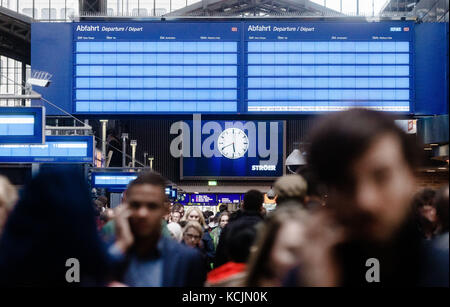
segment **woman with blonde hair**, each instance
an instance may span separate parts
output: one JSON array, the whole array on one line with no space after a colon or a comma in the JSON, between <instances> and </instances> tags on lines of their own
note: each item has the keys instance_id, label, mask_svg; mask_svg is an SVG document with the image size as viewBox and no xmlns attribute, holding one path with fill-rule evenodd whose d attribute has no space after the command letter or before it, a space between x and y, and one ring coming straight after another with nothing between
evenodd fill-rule
<instances>
[{"instance_id":1,"label":"woman with blonde hair","mask_svg":"<svg viewBox=\"0 0 450 307\"><path fill-rule=\"evenodd\" d=\"M188 209L186 213L183 217L182 220L184 220L188 222L191 221L195 221L199 223L204 228L206 228L206 222L204 218L203 213L199 208L195 207L192 207Z\"/></svg>"},{"instance_id":2,"label":"woman with blonde hair","mask_svg":"<svg viewBox=\"0 0 450 307\"><path fill-rule=\"evenodd\" d=\"M281 286L284 279L289 271L299 265L299 256L305 241L305 223L307 222L309 214L298 206L285 204L287 205L276 209L261 226L259 233L249 259L248 266L248 272L245 284L251 287L274 287Z\"/></svg>"},{"instance_id":3,"label":"woman with blonde hair","mask_svg":"<svg viewBox=\"0 0 450 307\"><path fill-rule=\"evenodd\" d=\"M202 243L204 247L204 250L206 253L208 264L208 269L211 269L213 267L211 265L214 259L215 255L215 250L213 240L210 235L207 229L208 229L202 212L199 208L195 207L190 207L187 211L182 220L186 220L189 225L189 222L196 222L200 224L202 228ZM186 223L185 230L188 225Z\"/></svg>"}]
</instances>

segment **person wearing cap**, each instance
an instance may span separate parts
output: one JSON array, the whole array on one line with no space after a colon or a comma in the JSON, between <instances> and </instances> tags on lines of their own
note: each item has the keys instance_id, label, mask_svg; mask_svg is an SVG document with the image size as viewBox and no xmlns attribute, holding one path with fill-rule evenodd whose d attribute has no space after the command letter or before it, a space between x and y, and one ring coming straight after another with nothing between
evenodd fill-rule
<instances>
[{"instance_id":1,"label":"person wearing cap","mask_svg":"<svg viewBox=\"0 0 450 307\"><path fill-rule=\"evenodd\" d=\"M288 174L290 175L285 175L277 179L274 185L274 190L276 197L277 206L283 206L286 204L295 204L299 205L303 207L305 203L305 198L307 190L307 183L301 175L295 174Z\"/></svg>"}]
</instances>

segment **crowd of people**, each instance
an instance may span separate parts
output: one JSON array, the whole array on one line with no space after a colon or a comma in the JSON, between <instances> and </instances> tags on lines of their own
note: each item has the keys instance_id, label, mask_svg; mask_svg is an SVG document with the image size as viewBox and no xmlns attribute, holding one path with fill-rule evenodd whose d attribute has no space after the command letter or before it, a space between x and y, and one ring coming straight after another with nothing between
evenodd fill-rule
<instances>
[{"instance_id":1,"label":"crowd of people","mask_svg":"<svg viewBox=\"0 0 450 307\"><path fill-rule=\"evenodd\" d=\"M127 186L121 205L113 209L108 207L108 199L102 196L92 202L85 178L62 168L42 171L31 180L19 197L13 186L0 176L0 285L13 286L57 285L84 286L266 287L319 286L448 286L449 268L448 208L449 189L447 185L438 190L417 188L415 170L420 162L416 144L385 113L363 110L351 110L327 115L318 122L311 133L307 167L299 170L297 174L283 176L274 183L277 205L273 212L266 212L263 205L264 197L260 191L251 190L246 193L241 208L231 213L225 205L220 206L218 214L191 206L170 203L165 194L166 180L157 172L143 172ZM66 260L75 258L80 264L80 282L68 283ZM375 258L380 274L373 274L368 261Z\"/></svg>"}]
</instances>

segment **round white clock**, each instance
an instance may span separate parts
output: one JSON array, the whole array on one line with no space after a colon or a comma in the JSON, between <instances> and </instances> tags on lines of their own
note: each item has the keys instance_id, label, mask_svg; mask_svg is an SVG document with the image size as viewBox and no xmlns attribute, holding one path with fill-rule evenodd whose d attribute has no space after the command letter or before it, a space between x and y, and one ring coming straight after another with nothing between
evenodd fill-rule
<instances>
[{"instance_id":1,"label":"round white clock","mask_svg":"<svg viewBox=\"0 0 450 307\"><path fill-rule=\"evenodd\" d=\"M249 146L249 141L247 136L243 130L236 128L228 128L221 133L218 138L218 148L221 154L225 157L231 159L237 159L243 157L247 151Z\"/></svg>"}]
</instances>

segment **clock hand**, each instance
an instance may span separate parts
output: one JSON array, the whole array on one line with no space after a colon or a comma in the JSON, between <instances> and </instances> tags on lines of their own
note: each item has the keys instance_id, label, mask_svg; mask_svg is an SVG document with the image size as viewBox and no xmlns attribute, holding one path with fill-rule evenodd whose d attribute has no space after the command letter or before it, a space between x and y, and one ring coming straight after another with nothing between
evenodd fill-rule
<instances>
[{"instance_id":1,"label":"clock hand","mask_svg":"<svg viewBox=\"0 0 450 307\"><path fill-rule=\"evenodd\" d=\"M222 146L222 150L227 147L228 147L232 145L234 145L234 143L232 143L227 145L223 147Z\"/></svg>"},{"instance_id":2,"label":"clock hand","mask_svg":"<svg viewBox=\"0 0 450 307\"><path fill-rule=\"evenodd\" d=\"M233 147L233 152L237 151L235 150L235 146L234 142L232 143Z\"/></svg>"}]
</instances>

